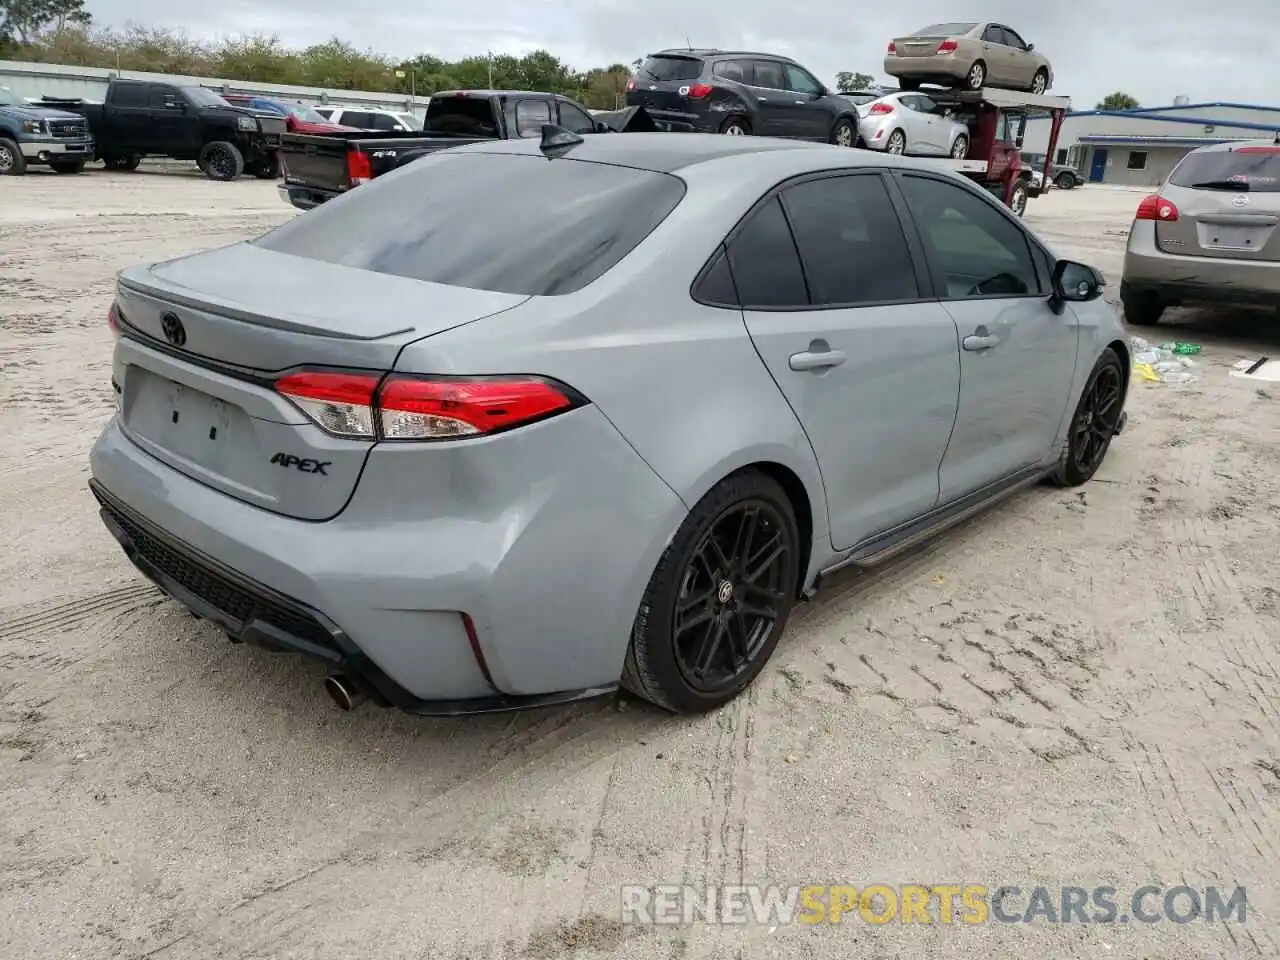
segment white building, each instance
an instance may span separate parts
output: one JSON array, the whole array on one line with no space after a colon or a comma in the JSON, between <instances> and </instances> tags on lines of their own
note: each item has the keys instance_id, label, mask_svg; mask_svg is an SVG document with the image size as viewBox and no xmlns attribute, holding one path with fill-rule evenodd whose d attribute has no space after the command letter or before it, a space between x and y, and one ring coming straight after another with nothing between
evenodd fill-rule
<instances>
[{"instance_id":1,"label":"white building","mask_svg":"<svg viewBox=\"0 0 1280 960\"><path fill-rule=\"evenodd\" d=\"M1069 113L1062 126L1053 162L1075 167L1086 181L1155 187L1165 179L1179 160L1190 150L1203 145L1238 140L1274 139L1280 131L1280 107L1230 103L1188 103L1181 97L1173 106L1120 111L1093 110ZM1046 153L1050 129L1048 117L1035 117L1028 120L1023 149L1028 152Z\"/></svg>"}]
</instances>

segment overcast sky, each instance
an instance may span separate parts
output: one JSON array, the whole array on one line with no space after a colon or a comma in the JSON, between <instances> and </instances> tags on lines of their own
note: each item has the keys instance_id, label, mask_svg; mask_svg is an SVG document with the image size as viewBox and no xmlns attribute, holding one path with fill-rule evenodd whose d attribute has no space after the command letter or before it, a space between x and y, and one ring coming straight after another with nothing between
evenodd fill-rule
<instances>
[{"instance_id":1,"label":"overcast sky","mask_svg":"<svg viewBox=\"0 0 1280 960\"><path fill-rule=\"evenodd\" d=\"M755 49L791 55L831 84L837 70L864 71L883 81L882 60L887 40L933 22L984 18L1008 23L1050 58L1055 68L1054 94L1071 95L1075 108L1090 108L1110 91L1124 90L1146 105L1166 105L1179 93L1198 101L1219 100L1280 105L1280 64L1271 27L1280 0L1232 0L1230 4L1190 0L1078 0L1040 4L1017 0L906 0L878 5L832 0L781 3L772 0L425 0L420 4L385 3L353 4L347 0L225 0L216 4L190 0L86 0L99 25L121 25L128 20L185 29L193 37L211 39L235 33L274 32L288 45L303 46L335 36L398 58L427 52L450 60L486 51L519 54L543 47L578 68L632 60L655 49L686 44Z\"/></svg>"}]
</instances>

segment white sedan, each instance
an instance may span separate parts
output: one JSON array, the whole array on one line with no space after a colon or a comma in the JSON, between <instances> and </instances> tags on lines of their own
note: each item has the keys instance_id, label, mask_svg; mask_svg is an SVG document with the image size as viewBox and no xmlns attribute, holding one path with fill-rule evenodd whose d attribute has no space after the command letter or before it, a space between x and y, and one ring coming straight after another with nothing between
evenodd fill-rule
<instances>
[{"instance_id":1,"label":"white sedan","mask_svg":"<svg viewBox=\"0 0 1280 960\"><path fill-rule=\"evenodd\" d=\"M971 140L967 126L946 115L946 109L922 93L901 91L858 106L860 144L870 149L915 156L947 156L957 159L966 159Z\"/></svg>"}]
</instances>

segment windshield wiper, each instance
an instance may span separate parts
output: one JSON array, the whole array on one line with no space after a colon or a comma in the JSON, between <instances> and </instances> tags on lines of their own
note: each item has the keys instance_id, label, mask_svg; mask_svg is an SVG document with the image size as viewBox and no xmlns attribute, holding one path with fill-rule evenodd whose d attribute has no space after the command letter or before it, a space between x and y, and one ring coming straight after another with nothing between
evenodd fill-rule
<instances>
[{"instance_id":1,"label":"windshield wiper","mask_svg":"<svg viewBox=\"0 0 1280 960\"><path fill-rule=\"evenodd\" d=\"M1224 179L1222 180L1212 180L1193 183L1189 186L1193 189L1226 190L1232 190L1242 192L1249 192L1250 188L1248 182L1244 182Z\"/></svg>"}]
</instances>

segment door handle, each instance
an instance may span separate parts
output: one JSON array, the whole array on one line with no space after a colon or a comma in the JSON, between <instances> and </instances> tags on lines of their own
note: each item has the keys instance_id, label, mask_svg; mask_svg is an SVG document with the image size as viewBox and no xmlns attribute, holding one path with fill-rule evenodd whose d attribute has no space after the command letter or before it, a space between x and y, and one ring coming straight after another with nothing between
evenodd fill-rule
<instances>
[{"instance_id":1,"label":"door handle","mask_svg":"<svg viewBox=\"0 0 1280 960\"><path fill-rule=\"evenodd\" d=\"M796 99L795 104L799 105L803 105L807 102L802 100L797 100Z\"/></svg>"},{"instance_id":2,"label":"door handle","mask_svg":"<svg viewBox=\"0 0 1280 960\"><path fill-rule=\"evenodd\" d=\"M763 97L758 97L758 101L764 103L762 102L767 102L767 98Z\"/></svg>"},{"instance_id":3,"label":"door handle","mask_svg":"<svg viewBox=\"0 0 1280 960\"><path fill-rule=\"evenodd\" d=\"M964 337L962 343L963 349L970 351L980 351L989 349L997 345L1001 339L997 336L985 333L985 328L978 328L984 332Z\"/></svg>"},{"instance_id":4,"label":"door handle","mask_svg":"<svg viewBox=\"0 0 1280 960\"><path fill-rule=\"evenodd\" d=\"M789 359L790 370L801 372L813 372L825 370L843 364L847 358L844 352L827 348L824 343L810 344L810 350L791 355Z\"/></svg>"}]
</instances>

